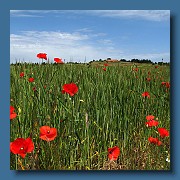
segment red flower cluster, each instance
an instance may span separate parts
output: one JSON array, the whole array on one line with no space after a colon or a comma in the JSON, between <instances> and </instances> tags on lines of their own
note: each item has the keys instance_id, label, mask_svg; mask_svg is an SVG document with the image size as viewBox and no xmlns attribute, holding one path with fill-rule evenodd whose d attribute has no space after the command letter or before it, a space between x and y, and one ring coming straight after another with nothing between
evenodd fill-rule
<instances>
[{"instance_id":1,"label":"red flower cluster","mask_svg":"<svg viewBox=\"0 0 180 180\"><path fill-rule=\"evenodd\" d=\"M149 122L146 122L147 127L157 126L158 125L158 121L154 120L155 117L153 115L150 115L146 116L146 120ZM169 136L169 131L167 129L163 128L158 128L159 136L160 134L161 138L163 138ZM163 144L162 143L158 138L150 137L148 139L149 142L159 146Z\"/></svg>"},{"instance_id":2,"label":"red flower cluster","mask_svg":"<svg viewBox=\"0 0 180 180\"><path fill-rule=\"evenodd\" d=\"M149 122L146 122L146 126L148 127L157 126L159 124L158 121L154 120L150 120Z\"/></svg>"},{"instance_id":3,"label":"red flower cluster","mask_svg":"<svg viewBox=\"0 0 180 180\"><path fill-rule=\"evenodd\" d=\"M108 148L108 157L111 161L116 160L117 160L119 155L120 155L120 150L118 146L115 146L111 148Z\"/></svg>"},{"instance_id":4,"label":"red flower cluster","mask_svg":"<svg viewBox=\"0 0 180 180\"><path fill-rule=\"evenodd\" d=\"M167 87L165 88L170 88L170 82L162 82L161 85Z\"/></svg>"},{"instance_id":5,"label":"red flower cluster","mask_svg":"<svg viewBox=\"0 0 180 180\"><path fill-rule=\"evenodd\" d=\"M71 96L74 96L78 91L78 86L74 83L73 82L69 84L64 84L62 88L63 88L62 93L65 94L63 93L67 93Z\"/></svg>"},{"instance_id":6,"label":"red flower cluster","mask_svg":"<svg viewBox=\"0 0 180 180\"><path fill-rule=\"evenodd\" d=\"M142 95L144 97L150 98L150 96L149 92L143 92Z\"/></svg>"},{"instance_id":7,"label":"red flower cluster","mask_svg":"<svg viewBox=\"0 0 180 180\"><path fill-rule=\"evenodd\" d=\"M154 120L155 116L151 115L147 115L149 116L146 116L146 120L151 121L149 120Z\"/></svg>"},{"instance_id":8,"label":"red flower cluster","mask_svg":"<svg viewBox=\"0 0 180 180\"><path fill-rule=\"evenodd\" d=\"M15 111L15 108L12 106L10 106L10 120L14 119L15 117L16 119L17 114L13 111Z\"/></svg>"},{"instance_id":9,"label":"red flower cluster","mask_svg":"<svg viewBox=\"0 0 180 180\"><path fill-rule=\"evenodd\" d=\"M42 126L40 129L40 139L44 140L49 142L50 141L54 140L57 136L57 129L56 128L52 128L48 126Z\"/></svg>"},{"instance_id":10,"label":"red flower cluster","mask_svg":"<svg viewBox=\"0 0 180 180\"><path fill-rule=\"evenodd\" d=\"M34 78L31 77L27 80L30 82L34 82Z\"/></svg>"},{"instance_id":11,"label":"red flower cluster","mask_svg":"<svg viewBox=\"0 0 180 180\"><path fill-rule=\"evenodd\" d=\"M21 72L20 75L20 77L24 77L24 72Z\"/></svg>"},{"instance_id":12,"label":"red flower cluster","mask_svg":"<svg viewBox=\"0 0 180 180\"><path fill-rule=\"evenodd\" d=\"M103 71L106 71L108 69L105 67L110 66L106 63L104 64L105 68L104 66Z\"/></svg>"},{"instance_id":13,"label":"red flower cluster","mask_svg":"<svg viewBox=\"0 0 180 180\"><path fill-rule=\"evenodd\" d=\"M159 124L158 121L154 120L155 117L152 115L148 115L147 117L146 115L146 120L149 121L145 123L147 127L157 126Z\"/></svg>"},{"instance_id":14,"label":"red flower cluster","mask_svg":"<svg viewBox=\"0 0 180 180\"><path fill-rule=\"evenodd\" d=\"M39 59L43 59L47 60L47 54L45 53L41 53L37 54L37 56Z\"/></svg>"},{"instance_id":15,"label":"red flower cluster","mask_svg":"<svg viewBox=\"0 0 180 180\"><path fill-rule=\"evenodd\" d=\"M169 131L167 129L163 128L158 128L158 131L160 135L162 138L170 136L169 135Z\"/></svg>"},{"instance_id":16,"label":"red flower cluster","mask_svg":"<svg viewBox=\"0 0 180 180\"><path fill-rule=\"evenodd\" d=\"M64 63L61 58L54 58L54 61L59 64L64 64Z\"/></svg>"},{"instance_id":17,"label":"red flower cluster","mask_svg":"<svg viewBox=\"0 0 180 180\"><path fill-rule=\"evenodd\" d=\"M163 144L162 143L158 138L149 137L148 140L149 142L159 146Z\"/></svg>"},{"instance_id":18,"label":"red flower cluster","mask_svg":"<svg viewBox=\"0 0 180 180\"><path fill-rule=\"evenodd\" d=\"M31 139L32 138L23 139L25 138L17 138L16 140L10 143L10 151L14 154L18 154L23 158L27 155L25 154L32 152L34 149L34 144Z\"/></svg>"}]
</instances>

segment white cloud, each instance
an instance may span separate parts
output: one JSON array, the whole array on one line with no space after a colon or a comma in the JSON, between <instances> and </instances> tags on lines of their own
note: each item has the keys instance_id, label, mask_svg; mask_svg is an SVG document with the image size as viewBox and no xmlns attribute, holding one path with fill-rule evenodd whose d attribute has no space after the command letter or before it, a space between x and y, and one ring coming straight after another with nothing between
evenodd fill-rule
<instances>
[{"instance_id":1,"label":"white cloud","mask_svg":"<svg viewBox=\"0 0 180 180\"><path fill-rule=\"evenodd\" d=\"M55 57L61 57L68 61L73 58L74 61L84 61L85 55L88 62L93 59L104 59L108 57L120 59L122 58L129 59L135 58L142 59L151 59L156 61L162 58L170 60L169 53L164 52L157 54L152 52L152 54L136 54L133 52L128 52L127 54L127 49L120 42L121 39L125 40L131 37L127 35L118 37L119 41L116 39L113 40L109 35L103 32L95 32L93 27L88 26L84 27L80 27L79 29L75 29L74 32L48 31L22 31L17 34L10 34L10 52L11 62L15 62L15 59L25 60L33 62L37 62L38 60L36 54L40 52L46 52L51 60ZM11 17L17 16L20 17L42 17L46 14L55 14L54 18L61 14L65 15L65 17L69 15L72 16L88 14L88 15L100 17L119 18L131 18L144 19L154 21L163 21L169 19L170 15L170 11L166 10L39 10L10 10Z\"/></svg>"},{"instance_id":2,"label":"white cloud","mask_svg":"<svg viewBox=\"0 0 180 180\"><path fill-rule=\"evenodd\" d=\"M86 11L92 14L104 17L121 18L135 18L144 19L148 20L155 21L169 20L170 18L170 11L168 10L97 10L93 11Z\"/></svg>"},{"instance_id":3,"label":"white cloud","mask_svg":"<svg viewBox=\"0 0 180 180\"><path fill-rule=\"evenodd\" d=\"M18 35L16 34L11 34L10 38L11 42L11 47L14 48L18 46L21 48L25 48L32 47L41 48L46 46L50 46L56 48L59 46L64 46L62 45L71 46L75 45L80 41L87 40L89 37L86 35L82 35L78 33L69 33L63 32L45 31L23 31L22 33Z\"/></svg>"},{"instance_id":4,"label":"white cloud","mask_svg":"<svg viewBox=\"0 0 180 180\"><path fill-rule=\"evenodd\" d=\"M153 21L160 21L169 20L170 18L170 11L168 10L11 10L10 13L12 17L42 17L46 14L55 14L55 17L58 17L58 14L63 15L61 14L66 14L68 18L69 16L73 17L72 14L78 15L81 14L86 14L101 17L120 18L129 18L143 19Z\"/></svg>"},{"instance_id":5,"label":"white cloud","mask_svg":"<svg viewBox=\"0 0 180 180\"><path fill-rule=\"evenodd\" d=\"M41 15L33 14L38 12L35 11L21 10L10 10L10 13L11 17L44 17Z\"/></svg>"},{"instance_id":6,"label":"white cloud","mask_svg":"<svg viewBox=\"0 0 180 180\"><path fill-rule=\"evenodd\" d=\"M11 17L44 17L44 15L49 13L52 14L52 13L54 14L61 13L61 11L57 10L10 10L10 13Z\"/></svg>"},{"instance_id":7,"label":"white cloud","mask_svg":"<svg viewBox=\"0 0 180 180\"><path fill-rule=\"evenodd\" d=\"M93 30L89 28L82 28L80 29L75 30L78 32L90 33L94 31Z\"/></svg>"},{"instance_id":8,"label":"white cloud","mask_svg":"<svg viewBox=\"0 0 180 180\"><path fill-rule=\"evenodd\" d=\"M76 61L84 61L85 57L87 58L87 61L94 59L106 58L112 55L112 56L120 52L120 50L116 50L111 46L104 46L96 41L90 41L96 36L100 37L103 34L92 34L88 35L86 34L82 34L78 32L71 33L63 32L49 31L51 32L45 31L24 31L19 34L10 34L10 54L11 62L15 62L17 60L24 60L30 62L40 62L36 57L36 53L43 52L47 53L52 62L54 57L60 57L69 61L70 59ZM103 41L107 43L109 41L104 39Z\"/></svg>"},{"instance_id":9,"label":"white cloud","mask_svg":"<svg viewBox=\"0 0 180 180\"><path fill-rule=\"evenodd\" d=\"M166 61L170 60L170 53L135 54L131 53L126 54L126 52L119 48L115 48L112 41L107 39L103 39L98 42L91 42L91 35L87 35L78 33L57 32L49 31L51 32L43 31L24 31L20 34L10 34L10 53L11 63L13 63L17 60L29 62L40 62L40 60L36 57L37 53L43 52L47 53L50 60L52 63L54 57L60 57L67 60L65 62L72 60L77 62L81 61L82 63L86 58L87 62L96 59L105 59L108 57L119 59L123 58L129 60L134 58L143 59L150 59L154 61L161 61L162 57Z\"/></svg>"},{"instance_id":10,"label":"white cloud","mask_svg":"<svg viewBox=\"0 0 180 180\"><path fill-rule=\"evenodd\" d=\"M114 45L113 41L109 39L102 39L98 40L99 43L105 45L109 45L107 46L111 45Z\"/></svg>"}]
</instances>

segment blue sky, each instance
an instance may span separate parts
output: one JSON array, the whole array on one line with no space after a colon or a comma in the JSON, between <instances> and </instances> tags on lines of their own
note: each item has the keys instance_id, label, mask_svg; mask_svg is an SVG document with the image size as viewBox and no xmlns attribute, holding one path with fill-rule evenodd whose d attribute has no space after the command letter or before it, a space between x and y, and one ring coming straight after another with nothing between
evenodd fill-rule
<instances>
[{"instance_id":1,"label":"blue sky","mask_svg":"<svg viewBox=\"0 0 180 180\"><path fill-rule=\"evenodd\" d=\"M158 62L164 59L164 62L170 62L170 10L38 10L10 10L10 62L20 61L33 62L42 62L35 56L39 53L47 53L51 63L56 56L64 59L67 61L82 62L87 61L110 58L115 59L123 59L130 60L134 58L143 59L150 59L154 62Z\"/></svg>"}]
</instances>

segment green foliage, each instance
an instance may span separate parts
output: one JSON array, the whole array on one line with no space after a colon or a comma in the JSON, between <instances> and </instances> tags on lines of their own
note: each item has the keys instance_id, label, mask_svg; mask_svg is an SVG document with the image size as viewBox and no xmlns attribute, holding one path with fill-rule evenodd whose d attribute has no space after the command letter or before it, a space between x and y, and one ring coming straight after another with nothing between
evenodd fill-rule
<instances>
[{"instance_id":1,"label":"green foliage","mask_svg":"<svg viewBox=\"0 0 180 180\"><path fill-rule=\"evenodd\" d=\"M44 65L32 64L19 64L11 66L11 81L10 96L11 100L10 104L14 106L18 115L17 118L12 120L10 124L10 140L11 142L20 137L26 138L31 136L35 145L35 149L33 153L26 156L24 160L11 153L11 169L22 169L22 166L26 169L67 170L93 170L106 169L104 165L108 162L107 151L107 147L119 146L121 152L119 158L116 163L116 169L121 169L136 170L140 169L151 170L169 170L170 166L166 159L170 152L169 141L168 137L162 140L165 144L162 146L157 146L148 142L148 136L159 137L157 133L156 127L148 128L145 125L147 115L151 114L158 118L159 126L170 129L170 91L160 85L162 81L166 82L170 80L170 67L162 66L156 69L153 65L140 65L137 72L132 70L133 66L108 66L106 71L102 71L103 65L98 67L81 64L70 64L58 65L48 64ZM57 138L49 143L39 139L39 128L44 125L48 125L57 128L58 132ZM78 93L72 97L67 94L61 94L63 84L75 82L79 88ZM150 98L143 98L142 93L146 91L150 92ZM32 83L28 82L28 77L34 77L35 81ZM148 76L148 71L150 74L151 81L145 81ZM24 72L25 76L21 78L19 76L20 72ZM18 159L23 164L18 163ZM35 86L36 90L32 90Z\"/></svg>"}]
</instances>

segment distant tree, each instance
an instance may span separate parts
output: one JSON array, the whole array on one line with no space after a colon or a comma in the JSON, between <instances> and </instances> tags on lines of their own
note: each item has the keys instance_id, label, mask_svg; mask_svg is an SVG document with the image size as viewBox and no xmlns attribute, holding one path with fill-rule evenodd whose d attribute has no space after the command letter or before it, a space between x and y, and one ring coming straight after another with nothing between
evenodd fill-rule
<instances>
[{"instance_id":1,"label":"distant tree","mask_svg":"<svg viewBox=\"0 0 180 180\"><path fill-rule=\"evenodd\" d=\"M131 59L131 62L136 63L147 63L152 64L152 61L147 59L141 59L143 60L135 59Z\"/></svg>"},{"instance_id":2,"label":"distant tree","mask_svg":"<svg viewBox=\"0 0 180 180\"><path fill-rule=\"evenodd\" d=\"M161 65L159 66L163 65L163 62L158 62L158 65Z\"/></svg>"},{"instance_id":3,"label":"distant tree","mask_svg":"<svg viewBox=\"0 0 180 180\"><path fill-rule=\"evenodd\" d=\"M131 59L131 62L138 63L139 63L139 60L137 59Z\"/></svg>"},{"instance_id":4,"label":"distant tree","mask_svg":"<svg viewBox=\"0 0 180 180\"><path fill-rule=\"evenodd\" d=\"M125 62L126 62L126 59L120 59L120 61Z\"/></svg>"}]
</instances>

